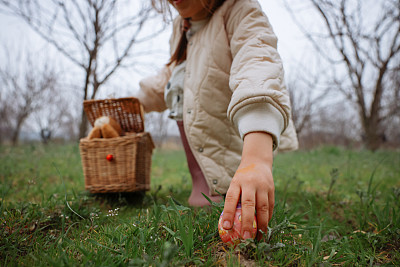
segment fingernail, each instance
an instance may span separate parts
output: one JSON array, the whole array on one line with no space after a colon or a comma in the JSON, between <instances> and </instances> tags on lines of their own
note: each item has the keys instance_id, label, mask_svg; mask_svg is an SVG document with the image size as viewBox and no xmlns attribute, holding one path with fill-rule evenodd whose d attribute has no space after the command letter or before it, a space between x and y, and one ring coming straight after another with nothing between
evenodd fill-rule
<instances>
[{"instance_id":1,"label":"fingernail","mask_svg":"<svg viewBox=\"0 0 400 267\"><path fill-rule=\"evenodd\" d=\"M230 229L231 227L231 223L228 221L224 221L223 226L224 229Z\"/></svg>"},{"instance_id":2,"label":"fingernail","mask_svg":"<svg viewBox=\"0 0 400 267\"><path fill-rule=\"evenodd\" d=\"M249 231L245 231L243 237L243 239L250 239L251 237L251 235Z\"/></svg>"}]
</instances>

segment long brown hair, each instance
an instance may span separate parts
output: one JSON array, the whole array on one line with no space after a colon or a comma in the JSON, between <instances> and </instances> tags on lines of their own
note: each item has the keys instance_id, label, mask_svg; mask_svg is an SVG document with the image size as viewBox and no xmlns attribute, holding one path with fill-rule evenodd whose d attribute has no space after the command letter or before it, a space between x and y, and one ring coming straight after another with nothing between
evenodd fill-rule
<instances>
[{"instance_id":1,"label":"long brown hair","mask_svg":"<svg viewBox=\"0 0 400 267\"><path fill-rule=\"evenodd\" d=\"M168 63L167 62L167 67L174 63L178 65L186 60L187 52L187 46L188 42L184 28L182 24L181 31L181 36L177 46ZM167 17L171 17L171 13L170 6L167 2L168 2L172 5L170 0L152 0L152 4L156 11L160 12L160 13L164 14L164 20L167 20ZM225 0L199 0L203 6L208 12L210 16L214 13L217 8L222 5ZM186 19L188 18L183 18Z\"/></svg>"}]
</instances>

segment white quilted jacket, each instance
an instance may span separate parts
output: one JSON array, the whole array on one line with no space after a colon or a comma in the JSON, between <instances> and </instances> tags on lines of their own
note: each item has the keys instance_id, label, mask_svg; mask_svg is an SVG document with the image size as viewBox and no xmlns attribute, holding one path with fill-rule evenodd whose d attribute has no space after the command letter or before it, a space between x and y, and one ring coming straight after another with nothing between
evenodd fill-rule
<instances>
[{"instance_id":1,"label":"white quilted jacket","mask_svg":"<svg viewBox=\"0 0 400 267\"><path fill-rule=\"evenodd\" d=\"M223 5L216 10L209 22L190 39L188 44L184 88L184 98L183 117L186 135L191 148L205 176L210 189L210 194L216 195L216 191L226 193L232 178L240 162L243 141L239 134L238 121L242 111L251 112L251 107L261 104L271 111L271 118L269 123L260 129L265 131L265 126L274 138L274 148L279 147L280 151L297 149L298 145L296 133L290 118L290 100L284 83L282 62L276 48L277 44L277 39L269 23L258 2L254 0L226 0ZM162 69L156 76L148 77L140 82L141 90L137 96L143 105L146 112L165 110L164 89L169 79L174 65ZM177 17L174 21L174 27L170 42L171 52L175 50L180 36L181 17Z\"/></svg>"}]
</instances>

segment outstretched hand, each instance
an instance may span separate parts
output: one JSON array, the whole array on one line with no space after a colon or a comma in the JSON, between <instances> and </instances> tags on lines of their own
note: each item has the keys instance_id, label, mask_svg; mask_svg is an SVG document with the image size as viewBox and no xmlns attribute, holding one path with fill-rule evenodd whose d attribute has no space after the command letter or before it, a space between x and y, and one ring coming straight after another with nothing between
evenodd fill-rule
<instances>
[{"instance_id":1,"label":"outstretched hand","mask_svg":"<svg viewBox=\"0 0 400 267\"><path fill-rule=\"evenodd\" d=\"M261 132L250 133L245 135L241 162L232 180L226 195L222 223L224 229L231 229L233 225L233 220L237 204L240 200L242 208L242 224L241 235L242 239L246 239L251 238L251 234L253 227L254 214L256 213L258 229L266 233L268 225L273 213L274 203L274 183L272 173L272 163L273 159L272 150L272 139L271 135ZM260 231L258 231L258 239L262 237Z\"/></svg>"}]
</instances>

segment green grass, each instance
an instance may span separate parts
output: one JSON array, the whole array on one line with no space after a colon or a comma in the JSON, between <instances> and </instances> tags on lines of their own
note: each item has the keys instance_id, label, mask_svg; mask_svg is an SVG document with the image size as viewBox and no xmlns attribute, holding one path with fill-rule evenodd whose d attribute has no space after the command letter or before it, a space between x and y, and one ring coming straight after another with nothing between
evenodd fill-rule
<instances>
[{"instance_id":1,"label":"green grass","mask_svg":"<svg viewBox=\"0 0 400 267\"><path fill-rule=\"evenodd\" d=\"M42 146L38 144L13 147L0 145L0 266L74 266L78 265L101 266L263 266L267 265L284 266L342 265L347 266L400 265L400 151L379 151L375 152L348 150L336 147L324 147L310 151L301 151L277 155L274 165L274 175L276 190L276 205L267 238L263 242L245 241L235 249L224 246L217 235L217 222L223 205L215 204L211 208L195 209L188 207L187 200L191 190L191 183L183 151L154 150L151 189L148 193L95 195L85 192L78 144Z\"/></svg>"}]
</instances>

